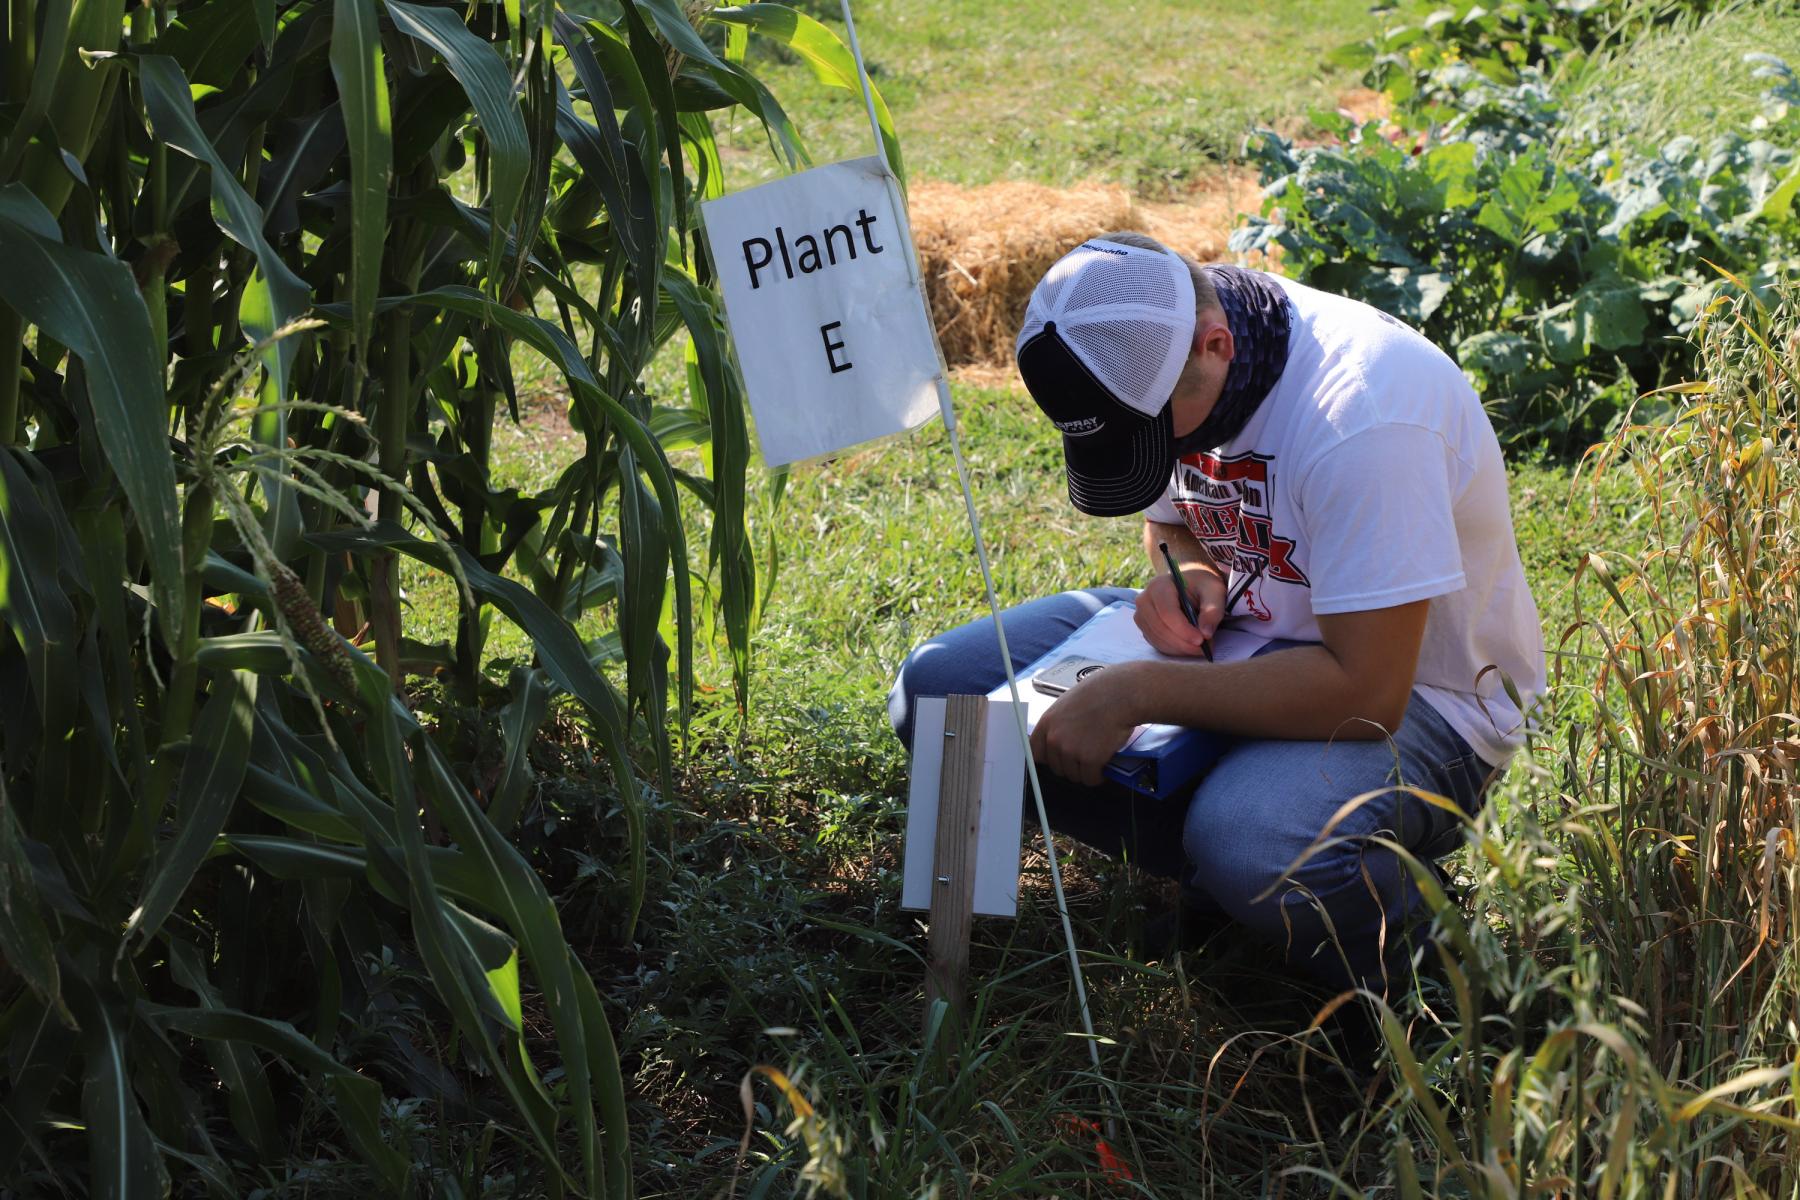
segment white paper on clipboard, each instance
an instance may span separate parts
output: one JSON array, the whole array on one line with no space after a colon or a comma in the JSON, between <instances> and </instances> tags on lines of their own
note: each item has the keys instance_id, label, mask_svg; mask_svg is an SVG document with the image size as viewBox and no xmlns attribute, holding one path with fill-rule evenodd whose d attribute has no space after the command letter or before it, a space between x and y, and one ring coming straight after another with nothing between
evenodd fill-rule
<instances>
[{"instance_id":1,"label":"white paper on clipboard","mask_svg":"<svg viewBox=\"0 0 1800 1200\"><path fill-rule=\"evenodd\" d=\"M1165 655L1152 648L1136 625L1134 607L1130 601L1116 601L1099 612L1060 645L1017 677L1020 697L1026 708L1026 727L1030 731L1058 697L1041 692L1029 682L1040 671L1067 657L1082 657L1109 664L1147 660L1194 662ZM1248 630L1228 625L1219 627L1211 641L1215 662L1233 662L1251 658L1271 640ZM1147 730L1160 727L1141 725L1127 744L1127 748ZM1004 697L1009 689L1003 684L990 693L991 697Z\"/></svg>"}]
</instances>

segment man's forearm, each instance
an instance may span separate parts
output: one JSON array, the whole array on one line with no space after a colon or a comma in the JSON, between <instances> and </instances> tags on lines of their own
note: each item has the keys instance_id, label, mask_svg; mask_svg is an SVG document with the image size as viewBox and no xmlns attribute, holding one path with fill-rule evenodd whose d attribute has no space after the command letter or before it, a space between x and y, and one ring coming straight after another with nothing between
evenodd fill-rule
<instances>
[{"instance_id":1,"label":"man's forearm","mask_svg":"<svg viewBox=\"0 0 1800 1200\"><path fill-rule=\"evenodd\" d=\"M1177 660L1135 663L1115 682L1136 723L1162 723L1209 729L1246 736L1308 740L1335 738L1375 739L1398 729L1410 700L1418 650L1429 605L1424 600L1383 610L1319 616L1321 642L1234 663ZM1201 543L1184 527L1146 520L1143 539L1154 564L1166 572L1157 543L1165 540L1192 587L1194 572L1211 574L1216 603L1222 597L1223 577ZM1170 654L1175 652L1152 637L1152 644ZM1151 634L1163 627L1152 620Z\"/></svg>"},{"instance_id":2,"label":"man's forearm","mask_svg":"<svg viewBox=\"0 0 1800 1200\"><path fill-rule=\"evenodd\" d=\"M1408 704L1430 602L1417 601L1384 609L1318 616L1322 642L1228 664L1180 658L1125 662L1072 687L1043 714L1032 734L1033 754L1067 778L1097 783L1106 761L1129 741L1133 726L1148 723L1172 724L1259 738L1299 740L1376 739L1400 729ZM1156 610L1160 615L1168 603L1159 599ZM1158 616L1157 631L1169 622Z\"/></svg>"},{"instance_id":3,"label":"man's forearm","mask_svg":"<svg viewBox=\"0 0 1800 1200\"><path fill-rule=\"evenodd\" d=\"M1159 543L1166 542L1182 570L1197 568L1216 574L1220 574L1204 547L1185 525L1157 522L1146 519L1143 531L1143 545L1154 571L1159 573L1167 570L1159 548Z\"/></svg>"},{"instance_id":4,"label":"man's forearm","mask_svg":"<svg viewBox=\"0 0 1800 1200\"><path fill-rule=\"evenodd\" d=\"M1400 727L1406 699L1378 695L1356 681L1327 646L1309 645L1232 663L1151 661L1131 664L1134 721L1206 729L1250 737L1308 740L1382 738Z\"/></svg>"}]
</instances>

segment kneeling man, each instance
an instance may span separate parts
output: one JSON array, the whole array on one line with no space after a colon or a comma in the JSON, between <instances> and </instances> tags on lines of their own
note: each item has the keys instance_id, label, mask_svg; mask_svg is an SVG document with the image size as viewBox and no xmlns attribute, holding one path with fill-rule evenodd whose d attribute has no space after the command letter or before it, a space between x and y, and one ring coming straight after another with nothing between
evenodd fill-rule
<instances>
[{"instance_id":1,"label":"kneeling man","mask_svg":"<svg viewBox=\"0 0 1800 1200\"><path fill-rule=\"evenodd\" d=\"M1109 588L1062 592L1009 609L1003 618L1016 669L1044 655L1106 603L1135 596L1138 627L1169 660L1116 665L1074 686L1047 711L1031 738L1053 824L1061 831L1181 881L1185 912L1247 925L1293 962L1336 984L1386 990L1419 894L1388 841L1428 860L1458 844L1459 818L1405 788L1432 793L1473 814L1485 788L1522 741L1525 718L1503 681L1529 706L1545 684L1541 629L1515 544L1500 446L1476 395L1454 362L1411 328L1368 306L1256 271L1195 264L1142 234L1115 233L1087 242L1058 261L1035 288L1015 350L1023 383L1063 437L1068 490L1074 507L1094 516L1142 515L1153 577L1143 591ZM1154 801L1102 782L1104 764L1144 722L1210 730L1227 741L1223 754L1185 800ZM1005 681L992 624L984 618L918 646L903 668L888 701L897 732L909 743L917 696L987 692ZM1237 662L1210 662L1209 639L1224 620L1296 646ZM1158 544L1173 551L1197 620L1191 624Z\"/></svg>"}]
</instances>

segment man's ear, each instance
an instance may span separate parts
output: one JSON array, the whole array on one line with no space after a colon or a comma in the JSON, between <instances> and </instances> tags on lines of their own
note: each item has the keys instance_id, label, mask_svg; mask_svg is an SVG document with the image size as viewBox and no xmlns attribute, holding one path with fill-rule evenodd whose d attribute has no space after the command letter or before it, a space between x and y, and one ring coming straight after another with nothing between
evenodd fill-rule
<instances>
[{"instance_id":1,"label":"man's ear","mask_svg":"<svg viewBox=\"0 0 1800 1200\"><path fill-rule=\"evenodd\" d=\"M1221 313L1203 314L1197 322L1193 337L1192 350L1194 355L1202 359L1224 364L1229 363L1233 356L1234 343L1230 329Z\"/></svg>"}]
</instances>

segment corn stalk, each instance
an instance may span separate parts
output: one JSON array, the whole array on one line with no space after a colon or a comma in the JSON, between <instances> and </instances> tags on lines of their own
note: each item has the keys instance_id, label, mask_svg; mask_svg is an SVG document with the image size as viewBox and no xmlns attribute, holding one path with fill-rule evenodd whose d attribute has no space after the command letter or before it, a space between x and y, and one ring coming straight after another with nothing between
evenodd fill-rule
<instances>
[{"instance_id":1,"label":"corn stalk","mask_svg":"<svg viewBox=\"0 0 1800 1200\"><path fill-rule=\"evenodd\" d=\"M720 57L693 27L713 15L669 0L626 0L605 21L511 0L146 0L9 0L0 32L6 106L0 121L0 754L0 1016L13 1074L0 1133L0 1176L33 1192L133 1196L205 1189L239 1194L277 1179L283 1158L358 1161L362 1188L384 1196L440 1192L447 1163L485 1162L493 1141L452 1131L447 1157L420 1156L389 1098L428 1093L448 1122L464 1080L478 1080L508 1119L501 1150L522 1186L544 1195L626 1196L633 1190L623 1085L607 1013L528 854L509 839L524 801L532 736L557 696L611 775L590 820L619 822L626 884L610 916L626 937L644 900L643 759L664 791L673 787L672 733L688 716L697 621L691 575L712 573L743 694L755 573L742 505L749 454L742 406L694 241L698 199L721 188L709 113L745 104L791 164L803 155L782 108L737 57ZM536 492L495 486L490 462L494 420L518 416L515 365L535 358L561 381L584 445L553 482ZM704 468L678 472L654 433L644 370L684 327L700 363L689 394L659 399L703 432ZM458 604L456 645L407 638L399 559ZM508 755L491 819L465 756L501 709ZM452 666L467 725L426 729L410 710L438 666ZM532 652L505 680L486 674L480 632L497 619L519 627ZM710 505L712 553L693 563L688 527Z\"/></svg>"}]
</instances>

